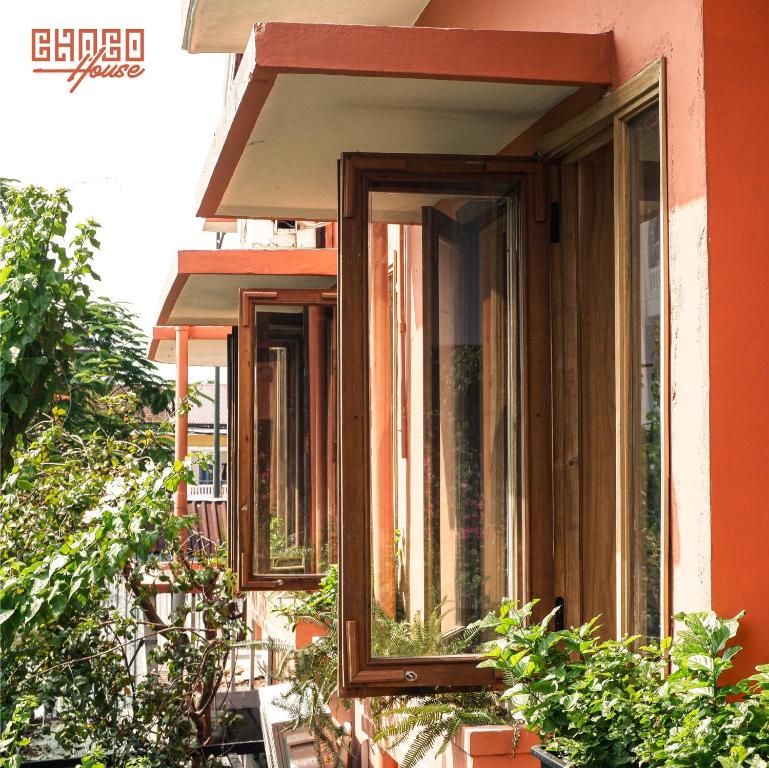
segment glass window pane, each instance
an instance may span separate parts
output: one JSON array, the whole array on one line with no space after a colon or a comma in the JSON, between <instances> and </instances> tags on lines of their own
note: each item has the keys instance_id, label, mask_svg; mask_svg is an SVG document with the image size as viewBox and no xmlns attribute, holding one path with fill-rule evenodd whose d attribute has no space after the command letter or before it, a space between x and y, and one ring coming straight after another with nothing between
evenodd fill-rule
<instances>
[{"instance_id":1,"label":"glass window pane","mask_svg":"<svg viewBox=\"0 0 769 768\"><path fill-rule=\"evenodd\" d=\"M309 395L311 386L317 401L327 402L331 390L327 361L333 331L330 308L316 310L325 314L319 333L310 338L307 332L309 310L305 307L273 307L268 311L255 309L254 389L255 397L254 418L254 572L258 574L314 574L326 572L330 558L328 540L329 528L327 516L334 513L334 503L313 505L313 481L326 493L335 493L335 484L318 475L334 469L327 455L334 445L328 442L326 432L332 428L333 409L325 408L318 422L319 435L313 441L310 429L310 411L317 403L311 404ZM313 449L322 454L312 470L310 453ZM319 344L318 354L310 354L309 344Z\"/></svg>"},{"instance_id":2,"label":"glass window pane","mask_svg":"<svg viewBox=\"0 0 769 768\"><path fill-rule=\"evenodd\" d=\"M644 113L630 123L630 182L632 217L632 252L635 293L635 324L633 387L633 479L634 506L632 567L634 603L632 632L640 635L644 641L659 639L662 633L661 620L661 522L662 518L661 409L661 263L660 132L657 108Z\"/></svg>"},{"instance_id":3,"label":"glass window pane","mask_svg":"<svg viewBox=\"0 0 769 768\"><path fill-rule=\"evenodd\" d=\"M501 599L512 592L511 524L517 451L512 439L516 398L514 290L515 274L511 245L516 198L509 188L488 196L447 194L375 192L370 195L369 260L369 344L371 492L373 582L372 653L376 656L417 656L476 651L480 637L462 643L462 629L496 609Z\"/></svg>"}]
</instances>

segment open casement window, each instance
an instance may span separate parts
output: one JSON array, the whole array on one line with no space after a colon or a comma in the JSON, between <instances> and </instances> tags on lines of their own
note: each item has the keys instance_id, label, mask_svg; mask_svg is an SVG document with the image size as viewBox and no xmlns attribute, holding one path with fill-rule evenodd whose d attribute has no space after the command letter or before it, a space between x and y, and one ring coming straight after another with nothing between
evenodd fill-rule
<instances>
[{"instance_id":1,"label":"open casement window","mask_svg":"<svg viewBox=\"0 0 769 768\"><path fill-rule=\"evenodd\" d=\"M479 648L489 635L466 630L498 608L503 596L541 597L543 613L553 606L552 516L550 462L549 233L543 167L537 161L506 158L351 154L342 156L340 187L340 491L341 517L340 682L342 695L367 696L427 688L466 688L495 682L492 670L477 670Z\"/></svg>"},{"instance_id":2,"label":"open casement window","mask_svg":"<svg viewBox=\"0 0 769 768\"><path fill-rule=\"evenodd\" d=\"M314 590L330 564L336 562L336 292L309 290L281 290L277 291L242 291L237 344L238 371L237 424L237 514L231 514L233 557L241 590Z\"/></svg>"},{"instance_id":3,"label":"open casement window","mask_svg":"<svg viewBox=\"0 0 769 768\"><path fill-rule=\"evenodd\" d=\"M660 59L592 107L540 139L542 155L560 162L549 188L560 197L562 238L552 255L554 485L556 593L565 597L565 621L573 625L600 614L603 636L638 635L641 643L657 641L671 631L668 589L669 549L669 395L665 169L665 65Z\"/></svg>"}]
</instances>

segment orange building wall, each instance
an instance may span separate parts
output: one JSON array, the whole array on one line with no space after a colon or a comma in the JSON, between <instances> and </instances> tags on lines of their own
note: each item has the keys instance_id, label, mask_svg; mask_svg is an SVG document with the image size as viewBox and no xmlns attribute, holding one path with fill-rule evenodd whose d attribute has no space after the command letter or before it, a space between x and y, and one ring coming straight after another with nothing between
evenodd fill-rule
<instances>
[{"instance_id":1,"label":"orange building wall","mask_svg":"<svg viewBox=\"0 0 769 768\"><path fill-rule=\"evenodd\" d=\"M484 0L480 2L465 0L431 0L417 22L417 26L460 27L475 29L498 29L592 33L613 31L616 51L614 85L620 85L657 58L664 56L668 59L668 119L670 167L670 207L701 197L705 190L704 147L701 138L704 134L704 104L702 80L702 0L514 0Z\"/></svg>"},{"instance_id":2,"label":"orange building wall","mask_svg":"<svg viewBox=\"0 0 769 768\"><path fill-rule=\"evenodd\" d=\"M577 32L614 32L616 48L614 85L619 85L652 60L663 55L668 62L667 123L673 336L672 497L673 606L686 609L705 608L702 598L709 595L713 609L725 616L747 608L740 640L745 649L738 659L739 672L747 674L755 663L769 661L769 468L765 465L769 447L769 241L765 225L769 211L769 155L761 144L769 134L769 47L769 16L765 0L744 0L738 3L708 0L510 0L431 0L417 23L421 25ZM689 360L701 365L701 351L688 349L707 339L709 330L709 374L695 384L710 402L707 416L685 406L678 418L681 432L692 426L689 418L709 419L709 465L689 468L686 442L677 435L676 395L681 403L693 390L681 378L700 371L687 371ZM689 509L679 521L679 491L688 472L689 498L697 501L692 484L706 485L700 498L710 503L710 551L701 562L689 562L679 575L675 570L693 539L692 522L708 510ZM687 277L701 270L707 260L708 284L704 292L687 291ZM702 335L691 302L709 302L709 327ZM680 326L675 313L684 313ZM677 601L676 592L688 593ZM683 352L676 359L676 344Z\"/></svg>"},{"instance_id":3,"label":"orange building wall","mask_svg":"<svg viewBox=\"0 0 769 768\"><path fill-rule=\"evenodd\" d=\"M739 671L746 675L757 662L769 663L769 232L769 154L765 146L769 133L769 47L769 8L764 0L743 0L739 3L705 0L704 7L710 309L712 564L713 607L718 613L732 615L744 607L749 611L740 640L745 649L738 658Z\"/></svg>"},{"instance_id":4,"label":"orange building wall","mask_svg":"<svg viewBox=\"0 0 769 768\"><path fill-rule=\"evenodd\" d=\"M614 86L619 86L657 58L665 57L667 65L667 144L671 318L671 465L671 522L672 610L707 609L711 601L710 562L708 417L708 352L705 136L705 105L703 67L702 0L515 0L486 0L472 3L465 0L431 0L417 23L421 25L592 33L613 32L616 52Z\"/></svg>"}]
</instances>

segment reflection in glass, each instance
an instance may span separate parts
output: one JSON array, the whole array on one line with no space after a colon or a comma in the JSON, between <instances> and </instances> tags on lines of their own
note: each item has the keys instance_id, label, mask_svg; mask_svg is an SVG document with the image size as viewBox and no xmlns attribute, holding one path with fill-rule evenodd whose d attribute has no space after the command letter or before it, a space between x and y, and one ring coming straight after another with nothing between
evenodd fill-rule
<instances>
[{"instance_id":1,"label":"reflection in glass","mask_svg":"<svg viewBox=\"0 0 769 768\"><path fill-rule=\"evenodd\" d=\"M644 113L630 123L630 185L632 216L632 254L636 305L634 315L637 319L634 357L633 412L633 459L634 505L632 566L634 603L632 632L649 641L661 638L661 523L662 519L661 392L661 248L660 225L661 200L660 193L660 135L658 113L656 108Z\"/></svg>"},{"instance_id":2,"label":"reflection in glass","mask_svg":"<svg viewBox=\"0 0 769 768\"><path fill-rule=\"evenodd\" d=\"M372 192L369 238L369 328L373 594L372 653L381 656L416 656L476 651L480 635L469 639L463 629L495 610L502 598L512 592L512 569L508 566L517 451L511 439L516 405L514 269L511 253L515 200L510 188L490 196Z\"/></svg>"},{"instance_id":3,"label":"reflection in glass","mask_svg":"<svg viewBox=\"0 0 769 768\"><path fill-rule=\"evenodd\" d=\"M329 460L326 432L333 429L332 421L334 409L327 406L329 392L333 393L326 361L329 353L333 329L332 308L283 307L272 311L257 310L255 314L254 419L254 511L256 518L254 545L254 572L261 574L323 574L329 565L328 517L335 514L335 499L313 499L312 484L318 485L318 492L333 493L335 486L325 482L328 472L333 472L333 462ZM311 440L310 428L311 410L323 404L324 412L318 420L317 428L324 433ZM321 332L311 337L307 331L309 311L319 312ZM311 444L322 454L311 467ZM311 344L319 345L318 354L311 354ZM312 386L316 401L311 404L309 395Z\"/></svg>"}]
</instances>

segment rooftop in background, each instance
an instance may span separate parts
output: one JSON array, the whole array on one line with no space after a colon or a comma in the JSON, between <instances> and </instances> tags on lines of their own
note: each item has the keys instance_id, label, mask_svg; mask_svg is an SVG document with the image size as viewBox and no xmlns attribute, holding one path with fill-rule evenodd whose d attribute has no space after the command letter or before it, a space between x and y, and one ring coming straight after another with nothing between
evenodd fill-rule
<instances>
[{"instance_id":1,"label":"rooftop in background","mask_svg":"<svg viewBox=\"0 0 769 768\"><path fill-rule=\"evenodd\" d=\"M199 405L192 405L188 415L188 424L191 432L195 432L208 429L213 429L214 423L214 381L199 382L195 385L199 394ZM225 433L227 422L227 383L220 383L220 429Z\"/></svg>"},{"instance_id":2,"label":"rooftop in background","mask_svg":"<svg viewBox=\"0 0 769 768\"><path fill-rule=\"evenodd\" d=\"M190 433L205 433L213 431L214 419L214 381L197 382L191 388L195 388L199 394L197 398L200 404L192 404L188 414L188 428ZM227 402L227 383L220 383L220 429L223 434L227 432L228 413ZM154 414L146 410L144 420L148 423L160 423L168 421L169 417L166 413Z\"/></svg>"}]
</instances>

